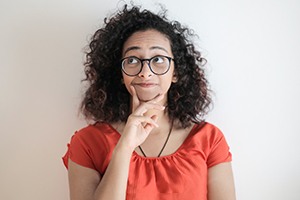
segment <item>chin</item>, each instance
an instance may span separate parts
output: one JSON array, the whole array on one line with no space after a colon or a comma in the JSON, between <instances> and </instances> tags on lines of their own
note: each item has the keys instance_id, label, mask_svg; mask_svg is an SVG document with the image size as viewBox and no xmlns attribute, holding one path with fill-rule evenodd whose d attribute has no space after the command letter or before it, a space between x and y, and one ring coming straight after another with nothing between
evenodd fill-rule
<instances>
[{"instance_id":1,"label":"chin","mask_svg":"<svg viewBox=\"0 0 300 200\"><path fill-rule=\"evenodd\" d=\"M149 101L153 99L159 95L160 94L148 94L144 95L138 95L139 100L145 102Z\"/></svg>"}]
</instances>

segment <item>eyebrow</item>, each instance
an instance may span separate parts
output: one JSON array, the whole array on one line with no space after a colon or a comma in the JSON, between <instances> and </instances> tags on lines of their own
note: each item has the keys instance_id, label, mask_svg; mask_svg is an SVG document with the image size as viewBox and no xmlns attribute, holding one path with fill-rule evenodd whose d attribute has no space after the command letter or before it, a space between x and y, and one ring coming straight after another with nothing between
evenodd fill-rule
<instances>
[{"instance_id":1,"label":"eyebrow","mask_svg":"<svg viewBox=\"0 0 300 200\"><path fill-rule=\"evenodd\" d=\"M128 48L127 48L124 53L125 54L130 51L133 50L140 50L141 48L137 46L133 46ZM153 46L149 48L151 49L150 50L158 49L167 52L165 53L169 53L165 48L158 46Z\"/></svg>"}]
</instances>

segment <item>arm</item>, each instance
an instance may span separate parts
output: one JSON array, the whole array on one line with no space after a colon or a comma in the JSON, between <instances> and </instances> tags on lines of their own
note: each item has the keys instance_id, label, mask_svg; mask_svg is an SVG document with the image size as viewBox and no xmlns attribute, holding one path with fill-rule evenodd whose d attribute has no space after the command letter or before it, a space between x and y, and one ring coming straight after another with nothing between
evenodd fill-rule
<instances>
[{"instance_id":1,"label":"arm","mask_svg":"<svg viewBox=\"0 0 300 200\"><path fill-rule=\"evenodd\" d=\"M104 176L102 178L98 172L92 169L81 166L75 163L69 159L69 176L70 198L72 200L85 200L116 199L121 200L125 199L126 190L128 174L130 160L132 152L124 150L118 147L115 148L112 158Z\"/></svg>"},{"instance_id":2,"label":"arm","mask_svg":"<svg viewBox=\"0 0 300 200\"><path fill-rule=\"evenodd\" d=\"M69 176L70 198L72 200L125 200L126 196L127 182L131 156L134 149L146 139L154 127L158 127L156 123L157 118L156 114L150 117L144 115L149 109L163 110L164 106L159 105L157 102L161 101L164 95L160 95L147 103L140 103L133 89L133 112L129 117L119 140L114 150L109 164L102 178L96 170L83 167L69 160Z\"/></svg>"},{"instance_id":3,"label":"arm","mask_svg":"<svg viewBox=\"0 0 300 200\"><path fill-rule=\"evenodd\" d=\"M234 182L231 164L230 162L226 163L222 163L214 166L208 169L208 200L234 200L236 199L235 194Z\"/></svg>"}]
</instances>

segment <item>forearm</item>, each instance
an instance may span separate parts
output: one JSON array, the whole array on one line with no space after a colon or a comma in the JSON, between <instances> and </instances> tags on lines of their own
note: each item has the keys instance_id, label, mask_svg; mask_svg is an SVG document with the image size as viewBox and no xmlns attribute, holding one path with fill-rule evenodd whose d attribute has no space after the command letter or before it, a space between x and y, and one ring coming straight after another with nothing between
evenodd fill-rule
<instances>
[{"instance_id":1,"label":"forearm","mask_svg":"<svg viewBox=\"0 0 300 200\"><path fill-rule=\"evenodd\" d=\"M118 144L113 152L111 160L105 173L102 178L100 183L97 188L95 192L94 199L97 200L103 200L107 199L112 200L125 200L126 196L127 183L131 156L132 156L132 150L123 146L119 144Z\"/></svg>"}]
</instances>

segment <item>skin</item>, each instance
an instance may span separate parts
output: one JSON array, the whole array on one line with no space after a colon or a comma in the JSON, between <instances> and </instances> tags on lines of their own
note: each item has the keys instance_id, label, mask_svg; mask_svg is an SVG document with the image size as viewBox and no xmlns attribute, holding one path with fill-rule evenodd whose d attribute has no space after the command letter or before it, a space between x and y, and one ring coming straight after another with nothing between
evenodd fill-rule
<instances>
[{"instance_id":1,"label":"skin","mask_svg":"<svg viewBox=\"0 0 300 200\"><path fill-rule=\"evenodd\" d=\"M141 144L148 157L157 157L159 149L152 147L162 146L169 129L171 125L168 116L164 111L167 100L167 92L172 82L176 82L176 78L174 75L174 64L172 61L170 69L165 75L158 76L152 73L145 62L142 72L138 75L134 77L130 77L123 74L124 83L131 96L131 108L132 112L126 123L120 123L112 124L118 131L121 135L112 155L112 157L105 174L102 178L97 171L78 165L69 159L69 176L70 196L71 200L100 200L104 199L117 200L124 200L126 196L127 179L131 156L134 150L141 155L137 147ZM172 57L172 54L169 40L159 32L152 30L148 30L134 33L125 43L123 47L123 57L134 55L140 58L150 58L156 55L164 55ZM208 169L208 200L235 200L233 177L230 163L223 163ZM174 153L184 141L192 127L185 129L174 129L168 144L163 152L162 156ZM148 87L146 83L151 83Z\"/></svg>"},{"instance_id":2,"label":"skin","mask_svg":"<svg viewBox=\"0 0 300 200\"><path fill-rule=\"evenodd\" d=\"M140 101L148 101L161 94L165 95L162 101L165 105L167 101L166 94L172 82L176 82L176 78L174 74L174 63L175 62L171 61L169 70L166 74L158 76L152 73L146 61L144 64L142 71L136 76L128 76L123 73L123 77L124 83L128 91L132 94L132 88L129 86L133 86ZM135 56L141 59L145 59L150 58L154 56L161 55L166 56L173 57L169 40L165 36L159 32L154 30L149 30L147 31L137 32L132 35L124 44L123 51L123 57Z\"/></svg>"}]
</instances>

